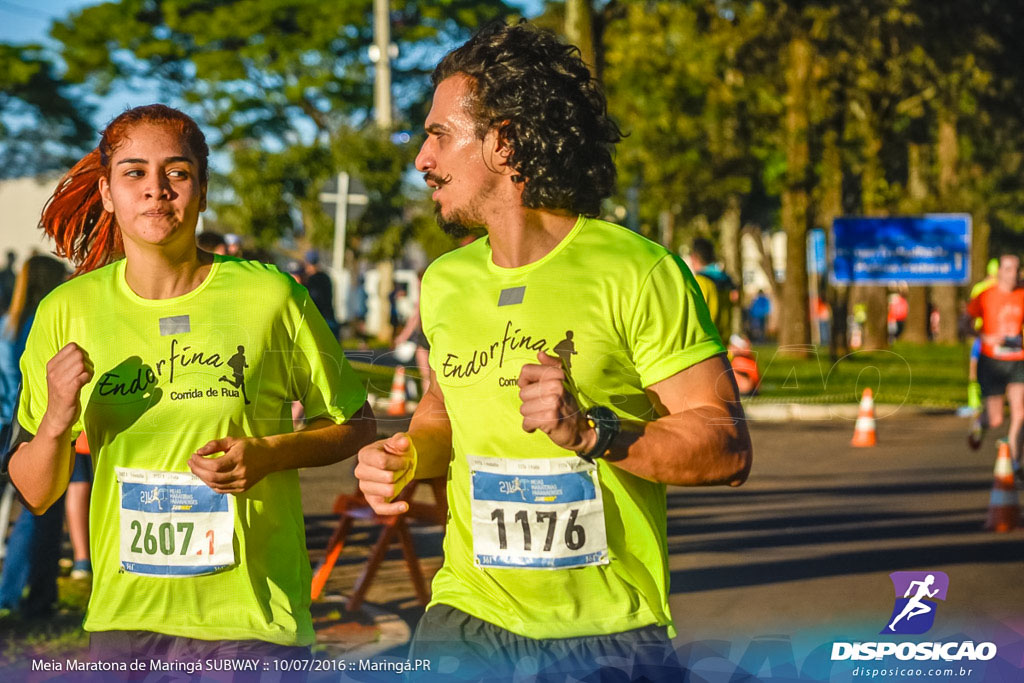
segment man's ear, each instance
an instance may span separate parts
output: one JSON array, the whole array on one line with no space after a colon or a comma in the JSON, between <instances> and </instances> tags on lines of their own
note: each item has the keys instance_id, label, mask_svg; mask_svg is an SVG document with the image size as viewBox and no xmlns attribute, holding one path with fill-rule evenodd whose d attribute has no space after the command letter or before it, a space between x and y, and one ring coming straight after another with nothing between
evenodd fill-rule
<instances>
[{"instance_id":1,"label":"man's ear","mask_svg":"<svg viewBox=\"0 0 1024 683\"><path fill-rule=\"evenodd\" d=\"M492 159L497 169L503 172L509 170L508 165L510 160L514 155L514 148L507 136L503 133L509 122L504 121L493 129L494 138L492 152Z\"/></svg>"}]
</instances>

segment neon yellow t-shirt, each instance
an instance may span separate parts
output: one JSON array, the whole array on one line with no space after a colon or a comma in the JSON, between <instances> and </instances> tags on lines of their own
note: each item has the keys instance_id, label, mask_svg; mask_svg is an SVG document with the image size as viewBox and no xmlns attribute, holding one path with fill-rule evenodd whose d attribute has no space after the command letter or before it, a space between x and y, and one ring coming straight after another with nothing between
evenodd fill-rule
<instances>
[{"instance_id":1,"label":"neon yellow t-shirt","mask_svg":"<svg viewBox=\"0 0 1024 683\"><path fill-rule=\"evenodd\" d=\"M34 435L46 408L46 362L72 340L84 349L95 366L94 378L82 390L83 412L73 432L87 431L96 469L90 503L90 532L94 581L84 625L87 631L140 630L210 640L258 639L284 645L306 645L315 641L309 611L311 574L305 539L297 470L272 473L243 494L223 497L189 479L188 459L196 449L214 438L275 435L292 431L290 402L301 400L308 417L344 422L362 407L367 394L303 287L271 266L218 255L206 279L191 293L164 301L139 298L125 283L123 260L76 278L55 289L40 305L22 358L23 388L17 418L21 428Z\"/></svg>"},{"instance_id":2,"label":"neon yellow t-shirt","mask_svg":"<svg viewBox=\"0 0 1024 683\"><path fill-rule=\"evenodd\" d=\"M682 261L662 247L616 225L581 217L566 238L542 259L521 268L507 269L493 265L488 239L478 240L435 261L424 275L421 308L424 331L430 343L430 363L437 376L454 434L448 488L450 511L444 544L446 561L434 579L432 604L446 604L520 635L535 638L560 638L614 633L653 624L669 625L665 485L649 482L599 460L595 474L577 471L582 460L553 444L544 433L523 431L517 378L524 363L536 363L538 349L561 358L584 410L596 404L612 407L624 419L649 421L657 417L644 389L724 350L695 280ZM604 512L585 523L583 503Z\"/></svg>"},{"instance_id":3,"label":"neon yellow t-shirt","mask_svg":"<svg viewBox=\"0 0 1024 683\"><path fill-rule=\"evenodd\" d=\"M702 294L709 311L709 314L718 331L720 336L724 338L727 331L724 320L720 319L720 305L718 289L716 283L710 278L699 273L693 273L694 277Z\"/></svg>"}]
</instances>

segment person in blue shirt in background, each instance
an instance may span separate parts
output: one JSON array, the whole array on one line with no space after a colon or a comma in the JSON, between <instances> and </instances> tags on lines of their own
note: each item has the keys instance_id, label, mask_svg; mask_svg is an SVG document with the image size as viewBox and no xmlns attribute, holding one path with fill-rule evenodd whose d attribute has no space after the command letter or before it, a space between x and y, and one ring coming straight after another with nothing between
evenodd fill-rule
<instances>
[{"instance_id":1,"label":"person in blue shirt in background","mask_svg":"<svg viewBox=\"0 0 1024 683\"><path fill-rule=\"evenodd\" d=\"M0 580L0 609L26 618L45 617L52 613L56 603L62 526L65 506L63 498L39 517L26 510L22 511L10 535ZM19 363L37 307L43 298L66 279L67 271L61 262L48 256L36 255L27 260L16 278L9 309L0 320L0 423L5 429L0 447L7 443L7 427L12 423L21 380ZM80 502L70 504L81 517L87 517L91 464L88 456L77 456L67 496ZM72 573L75 578L86 578L91 575L87 538L76 544L76 562ZM72 520L69 526L85 527L85 518L78 525ZM26 585L30 591L23 597Z\"/></svg>"}]
</instances>

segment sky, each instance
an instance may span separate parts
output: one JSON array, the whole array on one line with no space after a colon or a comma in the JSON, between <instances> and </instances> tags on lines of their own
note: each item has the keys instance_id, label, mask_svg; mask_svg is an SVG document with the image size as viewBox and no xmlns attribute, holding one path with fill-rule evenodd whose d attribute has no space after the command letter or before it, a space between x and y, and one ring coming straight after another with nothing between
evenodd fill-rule
<instances>
[{"instance_id":1,"label":"sky","mask_svg":"<svg viewBox=\"0 0 1024 683\"><path fill-rule=\"evenodd\" d=\"M0 41L11 42L32 42L45 40L51 22L55 19L64 17L73 10L99 3L95 0L0 0Z\"/></svg>"},{"instance_id":2,"label":"sky","mask_svg":"<svg viewBox=\"0 0 1024 683\"><path fill-rule=\"evenodd\" d=\"M73 10L100 3L98 0L0 0L0 41L19 42L41 41L45 39L50 24L53 19L64 17ZM511 0L510 4L523 7L528 17L539 13L544 0Z\"/></svg>"},{"instance_id":3,"label":"sky","mask_svg":"<svg viewBox=\"0 0 1024 683\"><path fill-rule=\"evenodd\" d=\"M104 0L0 0L0 42L28 43L32 42L49 43L48 32L53 19L62 19L75 10L97 4ZM127 108L161 99L154 93L134 91L114 92L105 98L94 100L98 107L94 120L101 126ZM512 5L522 8L527 17L539 14L543 5L543 0L506 0Z\"/></svg>"}]
</instances>

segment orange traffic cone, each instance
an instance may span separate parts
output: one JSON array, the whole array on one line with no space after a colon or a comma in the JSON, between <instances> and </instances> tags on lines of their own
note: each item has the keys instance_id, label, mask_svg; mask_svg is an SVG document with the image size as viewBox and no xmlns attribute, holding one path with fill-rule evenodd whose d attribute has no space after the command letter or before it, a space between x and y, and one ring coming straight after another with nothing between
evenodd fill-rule
<instances>
[{"instance_id":1,"label":"orange traffic cone","mask_svg":"<svg viewBox=\"0 0 1024 683\"><path fill-rule=\"evenodd\" d=\"M1015 485L1011 455L1008 441L1001 438L994 473L994 482L991 494L988 515L984 529L999 532L1008 532L1018 527L1020 522L1020 510L1018 496Z\"/></svg>"},{"instance_id":2,"label":"orange traffic cone","mask_svg":"<svg viewBox=\"0 0 1024 683\"><path fill-rule=\"evenodd\" d=\"M404 366L398 365L393 378L390 395L390 401L387 413L390 416L401 416L406 414L406 407L405 370Z\"/></svg>"},{"instance_id":3,"label":"orange traffic cone","mask_svg":"<svg viewBox=\"0 0 1024 683\"><path fill-rule=\"evenodd\" d=\"M872 447L876 445L876 426L874 410L873 395L870 388L865 388L863 392L855 427L855 430L851 444L855 447Z\"/></svg>"}]
</instances>

